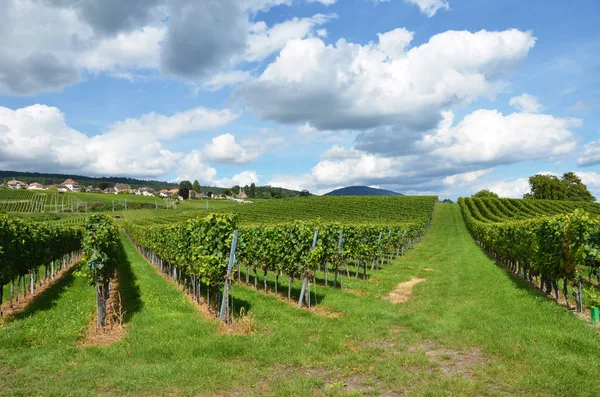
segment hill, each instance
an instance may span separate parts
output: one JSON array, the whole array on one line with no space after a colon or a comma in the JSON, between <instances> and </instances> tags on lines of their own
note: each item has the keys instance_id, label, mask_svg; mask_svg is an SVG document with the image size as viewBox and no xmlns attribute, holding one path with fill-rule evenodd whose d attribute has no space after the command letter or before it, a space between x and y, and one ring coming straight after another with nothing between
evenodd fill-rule
<instances>
[{"instance_id":1,"label":"hill","mask_svg":"<svg viewBox=\"0 0 600 397\"><path fill-rule=\"evenodd\" d=\"M26 183L38 182L44 185L50 185L59 184L68 179L72 179L78 182L80 185L85 187L90 186L97 187L102 183L107 183L111 186L118 183L129 184L132 188L149 187L157 190L178 188L178 184L171 182L152 180L145 180L126 177L93 177L69 174L8 171L4 171L0 170L0 183L6 183L14 178ZM289 198L307 195L311 194L308 192L303 192L271 186L256 186L255 191L256 198ZM222 193L232 189L210 186L201 186L201 192ZM248 194L248 188L244 189Z\"/></svg>"},{"instance_id":2,"label":"hill","mask_svg":"<svg viewBox=\"0 0 600 397\"><path fill-rule=\"evenodd\" d=\"M325 196L403 196L403 194L387 190L368 187L366 186L354 186L350 187L346 187L334 190L324 195Z\"/></svg>"}]
</instances>

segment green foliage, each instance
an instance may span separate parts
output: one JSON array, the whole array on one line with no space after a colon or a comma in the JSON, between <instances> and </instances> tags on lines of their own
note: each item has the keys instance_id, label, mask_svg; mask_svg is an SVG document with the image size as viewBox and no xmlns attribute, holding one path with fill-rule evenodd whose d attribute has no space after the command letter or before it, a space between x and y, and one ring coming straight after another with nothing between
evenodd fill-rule
<instances>
[{"instance_id":1,"label":"green foliage","mask_svg":"<svg viewBox=\"0 0 600 397\"><path fill-rule=\"evenodd\" d=\"M98 283L103 284L108 283L114 276L115 271L118 265L118 260L120 256L121 246L118 230L110 217L103 215L93 215L86 219L85 224L83 238L83 247L84 255L81 268L78 273L86 276L90 283L94 285Z\"/></svg>"},{"instance_id":2,"label":"green foliage","mask_svg":"<svg viewBox=\"0 0 600 397\"><path fill-rule=\"evenodd\" d=\"M193 184L192 185L192 190L194 190L196 192L200 192L200 188L201 188L199 183L198 180L194 180Z\"/></svg>"},{"instance_id":3,"label":"green foliage","mask_svg":"<svg viewBox=\"0 0 600 397\"><path fill-rule=\"evenodd\" d=\"M504 260L517 262L528 266L535 272L553 279L562 278L568 281L579 280L584 268L590 264L590 258L599 258L596 239L600 232L600 222L582 209L576 209L571 213L563 213L552 216L542 215L523 220L496 219L492 218L493 213L485 205L489 200L459 198L459 202L467 226L474 238L496 255ZM526 199L520 203L527 203Z\"/></svg>"},{"instance_id":4,"label":"green foliage","mask_svg":"<svg viewBox=\"0 0 600 397\"><path fill-rule=\"evenodd\" d=\"M212 214L205 218L193 219L171 225L147 227L130 224L126 225L126 230L136 243L188 274L201 278L204 283L212 286L224 283L230 246L236 223L236 217L228 214Z\"/></svg>"},{"instance_id":5,"label":"green foliage","mask_svg":"<svg viewBox=\"0 0 600 397\"><path fill-rule=\"evenodd\" d=\"M575 173L571 172L566 172L560 180L557 176L551 175L542 175L538 174L530 177L529 182L531 192L525 195L524 198L559 200L580 201L591 202L595 201L595 197L592 196L587 187Z\"/></svg>"},{"instance_id":6,"label":"green foliage","mask_svg":"<svg viewBox=\"0 0 600 397\"><path fill-rule=\"evenodd\" d=\"M487 189L484 189L480 190L471 197L484 198L499 198L499 196L495 193Z\"/></svg>"},{"instance_id":7,"label":"green foliage","mask_svg":"<svg viewBox=\"0 0 600 397\"><path fill-rule=\"evenodd\" d=\"M0 215L0 284L5 284L10 280L19 275L23 275L29 271L51 262L80 249L82 235L80 230L75 228L59 226L53 226L48 224L15 219L10 219L4 215Z\"/></svg>"}]
</instances>

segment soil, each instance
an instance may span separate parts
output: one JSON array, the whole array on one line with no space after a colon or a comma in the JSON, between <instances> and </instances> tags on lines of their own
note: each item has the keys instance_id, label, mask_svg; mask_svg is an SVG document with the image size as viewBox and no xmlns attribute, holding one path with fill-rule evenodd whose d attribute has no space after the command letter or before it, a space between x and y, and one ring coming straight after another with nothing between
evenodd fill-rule
<instances>
[{"instance_id":1,"label":"soil","mask_svg":"<svg viewBox=\"0 0 600 397\"><path fill-rule=\"evenodd\" d=\"M84 338L81 343L84 346L106 346L119 341L125 336L126 332L124 321L125 312L123 311L118 281L118 277L114 277L110 285L109 298L107 303L106 326L100 328L97 324L97 313L95 312L90 322Z\"/></svg>"},{"instance_id":2,"label":"soil","mask_svg":"<svg viewBox=\"0 0 600 397\"><path fill-rule=\"evenodd\" d=\"M386 299L393 303L397 304L399 303L403 303L409 300L412 294L413 286L421 282L426 281L426 279L413 277L410 281L399 283L393 291L389 295Z\"/></svg>"}]
</instances>

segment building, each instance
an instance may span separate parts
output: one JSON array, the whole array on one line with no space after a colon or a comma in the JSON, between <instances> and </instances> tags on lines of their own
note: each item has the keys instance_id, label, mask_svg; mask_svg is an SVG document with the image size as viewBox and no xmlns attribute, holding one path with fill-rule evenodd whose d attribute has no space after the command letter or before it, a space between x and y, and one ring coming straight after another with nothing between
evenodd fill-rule
<instances>
[{"instance_id":1,"label":"building","mask_svg":"<svg viewBox=\"0 0 600 397\"><path fill-rule=\"evenodd\" d=\"M10 181L7 184L10 189L27 189L28 185L25 183L14 179Z\"/></svg>"},{"instance_id":2,"label":"building","mask_svg":"<svg viewBox=\"0 0 600 397\"><path fill-rule=\"evenodd\" d=\"M245 193L242 187L240 187L239 192L236 197L242 199L246 199L248 197Z\"/></svg>"},{"instance_id":3,"label":"building","mask_svg":"<svg viewBox=\"0 0 600 397\"><path fill-rule=\"evenodd\" d=\"M159 193L160 197L161 197L165 198L170 196L170 192L168 190L164 189L162 189Z\"/></svg>"},{"instance_id":4,"label":"building","mask_svg":"<svg viewBox=\"0 0 600 397\"><path fill-rule=\"evenodd\" d=\"M62 186L64 186L68 188L71 192L78 192L80 191L80 187L78 183L75 181L69 178L62 183Z\"/></svg>"},{"instance_id":5,"label":"building","mask_svg":"<svg viewBox=\"0 0 600 397\"><path fill-rule=\"evenodd\" d=\"M179 190L180 189L177 188L169 190L170 196L177 196L179 192Z\"/></svg>"},{"instance_id":6,"label":"building","mask_svg":"<svg viewBox=\"0 0 600 397\"><path fill-rule=\"evenodd\" d=\"M130 185L126 184L118 183L114 186L114 188L117 194L122 192L131 191L131 189Z\"/></svg>"},{"instance_id":7,"label":"building","mask_svg":"<svg viewBox=\"0 0 600 397\"><path fill-rule=\"evenodd\" d=\"M149 196L153 196L157 193L154 189L147 187L143 187L134 190L134 194L138 195Z\"/></svg>"},{"instance_id":8,"label":"building","mask_svg":"<svg viewBox=\"0 0 600 397\"><path fill-rule=\"evenodd\" d=\"M56 185L56 187L57 191L63 193L71 191L71 188L67 186L63 185Z\"/></svg>"},{"instance_id":9,"label":"building","mask_svg":"<svg viewBox=\"0 0 600 397\"><path fill-rule=\"evenodd\" d=\"M35 182L33 182L28 186L28 190L45 190L44 186L39 183Z\"/></svg>"}]
</instances>

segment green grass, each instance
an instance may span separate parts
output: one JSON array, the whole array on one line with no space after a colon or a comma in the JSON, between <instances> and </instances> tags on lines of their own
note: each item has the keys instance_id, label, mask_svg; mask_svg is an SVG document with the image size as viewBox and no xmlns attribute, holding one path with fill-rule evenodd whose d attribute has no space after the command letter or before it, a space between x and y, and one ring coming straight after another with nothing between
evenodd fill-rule
<instances>
[{"instance_id":1,"label":"green grass","mask_svg":"<svg viewBox=\"0 0 600 397\"><path fill-rule=\"evenodd\" d=\"M343 318L328 318L292 308L288 304L239 284L233 287L234 305L251 310L258 328L252 336L217 335L217 323L202 319L187 298L155 272L124 239L126 255L123 265L126 276L128 321L125 339L107 347L81 347L79 339L93 312L93 289L76 276L66 279L50 297L51 305L40 300L25 315L0 327L0 395L238 395L383 395L398 391L413 395L541 395L600 396L600 346L596 330L508 274L483 254L468 235L457 205L438 205L430 232L416 248L366 281L344 278L345 288L364 292L365 296L317 286L320 305L343 314ZM397 283L419 276L428 280L415 286L411 301L396 306L382 299ZM473 364L468 366L457 357L469 356ZM284 280L279 289L287 289Z\"/></svg>"}]
</instances>

